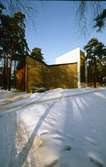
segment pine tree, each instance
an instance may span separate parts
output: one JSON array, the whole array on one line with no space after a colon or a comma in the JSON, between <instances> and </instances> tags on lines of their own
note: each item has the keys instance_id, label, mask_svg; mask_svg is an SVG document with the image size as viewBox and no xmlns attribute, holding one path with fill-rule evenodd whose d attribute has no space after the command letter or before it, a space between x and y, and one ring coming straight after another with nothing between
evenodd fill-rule
<instances>
[{"instance_id":1,"label":"pine tree","mask_svg":"<svg viewBox=\"0 0 106 167\"><path fill-rule=\"evenodd\" d=\"M94 83L94 87L96 87L97 78L98 74L98 71L100 71L99 65L103 65L101 63L101 61L105 54L105 47L103 43L98 41L96 38L92 38L87 44L84 48L87 54L87 57L86 57L89 62L90 65L88 66L93 69L92 70L92 71Z\"/></svg>"}]
</instances>

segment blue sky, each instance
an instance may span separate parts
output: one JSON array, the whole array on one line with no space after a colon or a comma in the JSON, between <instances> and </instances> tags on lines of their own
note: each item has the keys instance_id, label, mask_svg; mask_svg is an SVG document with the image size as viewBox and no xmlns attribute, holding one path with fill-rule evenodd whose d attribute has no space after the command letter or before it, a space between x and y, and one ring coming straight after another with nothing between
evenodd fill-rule
<instances>
[{"instance_id":1,"label":"blue sky","mask_svg":"<svg viewBox=\"0 0 106 167\"><path fill-rule=\"evenodd\" d=\"M55 62L56 57L57 57L69 51L78 47L80 47L82 50L84 46L92 37L96 37L106 45L106 27L102 32L96 33L96 31L91 27L93 26L92 21L92 15L89 11L88 18L88 22L89 34L84 35L84 31L82 33L78 23L78 15L76 14L76 10L78 6L78 2L66 1L48 1L38 2L32 1L33 9L30 15L31 15L26 24L26 35L29 47L31 49L34 47L38 47L42 48L42 51L44 54L45 59L46 63L50 64L54 64ZM106 7L106 2L104 2L104 7Z\"/></svg>"}]
</instances>

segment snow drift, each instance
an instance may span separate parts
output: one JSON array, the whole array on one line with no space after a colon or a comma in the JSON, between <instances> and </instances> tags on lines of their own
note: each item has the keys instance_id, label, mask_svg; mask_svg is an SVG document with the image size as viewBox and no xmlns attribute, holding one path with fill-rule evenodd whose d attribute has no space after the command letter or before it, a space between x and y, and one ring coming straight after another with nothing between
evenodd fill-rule
<instances>
[{"instance_id":1,"label":"snow drift","mask_svg":"<svg viewBox=\"0 0 106 167\"><path fill-rule=\"evenodd\" d=\"M91 89L67 89L66 90L60 89L51 90L44 93L24 94L11 94L11 95L6 92L1 91L0 94L2 95L0 101L0 167L65 167L101 167L106 166L106 157L105 159L106 151L106 132L105 128L106 120L106 88L98 89Z\"/></svg>"}]
</instances>

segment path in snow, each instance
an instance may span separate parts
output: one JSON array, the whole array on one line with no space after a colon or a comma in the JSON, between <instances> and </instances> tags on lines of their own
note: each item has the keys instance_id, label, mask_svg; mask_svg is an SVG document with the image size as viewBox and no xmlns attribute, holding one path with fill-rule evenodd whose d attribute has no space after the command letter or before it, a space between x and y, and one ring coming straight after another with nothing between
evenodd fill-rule
<instances>
[{"instance_id":1,"label":"path in snow","mask_svg":"<svg viewBox=\"0 0 106 167\"><path fill-rule=\"evenodd\" d=\"M0 141L0 166L7 167L22 167L20 166L29 167L95 167L99 167L106 166L106 143L106 132L105 128L106 118L106 89L99 89L99 91L91 90L92 92L86 93L89 89L75 90L66 90L59 89L52 91L41 94L34 94L20 101L14 103L10 103L9 110L7 105L2 106L2 109L0 117L0 125L1 129L0 132L1 136ZM78 94L74 96L70 94ZM39 100L44 102L36 103L40 101ZM24 107L22 109L21 103ZM71 97L65 97L63 96L70 96ZM20 104L20 106L17 105ZM7 111L4 110L7 109Z\"/></svg>"}]
</instances>

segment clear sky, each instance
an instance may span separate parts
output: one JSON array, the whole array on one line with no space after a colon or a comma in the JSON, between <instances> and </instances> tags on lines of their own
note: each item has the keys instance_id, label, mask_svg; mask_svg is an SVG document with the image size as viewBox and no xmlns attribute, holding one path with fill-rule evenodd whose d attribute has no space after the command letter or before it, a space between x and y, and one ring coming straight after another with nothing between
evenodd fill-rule
<instances>
[{"instance_id":1,"label":"clear sky","mask_svg":"<svg viewBox=\"0 0 106 167\"><path fill-rule=\"evenodd\" d=\"M45 59L46 63L50 64L54 64L55 62L56 57L57 57L69 51L78 47L80 47L82 50L84 46L92 37L96 37L106 45L106 26L102 32L95 33L97 31L91 28L93 26L92 21L92 14L89 13L88 21L89 29L89 35L84 35L84 31L82 33L78 23L78 14L80 13L76 13L76 9L78 8L78 3L77 1L71 2L73 1L46 1L40 2L30 1L33 6L33 10L31 14L30 13L31 17L28 20L26 24L26 35L29 47L31 49L34 47L38 47L42 48L42 51L44 54ZM104 2L104 6L106 9L106 2Z\"/></svg>"}]
</instances>

